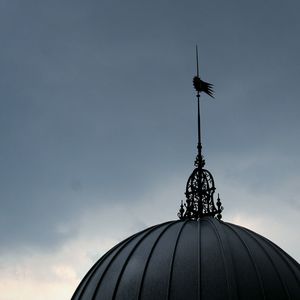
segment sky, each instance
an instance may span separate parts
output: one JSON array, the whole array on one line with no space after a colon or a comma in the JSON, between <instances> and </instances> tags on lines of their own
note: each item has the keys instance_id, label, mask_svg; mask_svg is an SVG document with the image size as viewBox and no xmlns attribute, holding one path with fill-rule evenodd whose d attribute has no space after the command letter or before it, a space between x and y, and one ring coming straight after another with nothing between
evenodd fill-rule
<instances>
[{"instance_id":1,"label":"sky","mask_svg":"<svg viewBox=\"0 0 300 300\"><path fill-rule=\"evenodd\" d=\"M297 230L300 226L300 200L299 193L300 171L300 84L299 1L231 1L214 0L204 1L84 0L0 0L0 132L1 136L0 159L0 300L59 300L70 299L81 279L97 259L118 242L135 233L154 224L176 219L180 201L184 199L185 184L192 170L196 151L196 100L191 81L196 71L194 46L198 43L201 78L215 85L215 100L205 96L201 97L203 149L207 168L212 173L224 207L223 220L247 227L269 238L294 258L300 261L300 240Z\"/></svg>"}]
</instances>

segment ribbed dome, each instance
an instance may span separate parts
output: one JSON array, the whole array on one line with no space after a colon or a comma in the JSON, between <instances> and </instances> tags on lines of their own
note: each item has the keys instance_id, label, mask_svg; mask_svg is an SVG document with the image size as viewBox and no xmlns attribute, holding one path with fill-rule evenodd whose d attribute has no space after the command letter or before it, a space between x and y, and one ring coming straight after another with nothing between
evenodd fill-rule
<instances>
[{"instance_id":1,"label":"ribbed dome","mask_svg":"<svg viewBox=\"0 0 300 300\"><path fill-rule=\"evenodd\" d=\"M298 263L281 249L267 239L245 228L218 220L211 217L204 217L198 221L188 220L171 221L151 227L132 236L123 241L106 253L91 269L84 278L73 295L72 300L99 300L120 299L124 300L139 299L146 300L173 299L184 299L188 300L199 299L209 300L220 299L300 299L300 267Z\"/></svg>"}]
</instances>

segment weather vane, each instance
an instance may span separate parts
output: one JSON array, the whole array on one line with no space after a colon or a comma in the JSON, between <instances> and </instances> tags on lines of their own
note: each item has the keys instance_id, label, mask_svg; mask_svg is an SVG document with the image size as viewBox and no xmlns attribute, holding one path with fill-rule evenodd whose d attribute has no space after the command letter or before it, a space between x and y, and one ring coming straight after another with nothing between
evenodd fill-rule
<instances>
[{"instance_id":1,"label":"weather vane","mask_svg":"<svg viewBox=\"0 0 300 300\"><path fill-rule=\"evenodd\" d=\"M181 219L190 219L197 220L205 216L215 216L220 220L222 217L221 213L223 209L218 193L217 204L214 203L214 196L215 188L213 176L208 170L204 169L205 161L202 155L201 132L200 95L202 91L214 99L213 85L200 79L199 70L198 48L196 45L196 52L197 74L193 79L193 84L196 91L198 115L197 113L198 136L197 155L195 162L195 167L196 167L190 176L187 182L185 195L186 197L185 203L181 202L180 208L177 216Z\"/></svg>"}]
</instances>

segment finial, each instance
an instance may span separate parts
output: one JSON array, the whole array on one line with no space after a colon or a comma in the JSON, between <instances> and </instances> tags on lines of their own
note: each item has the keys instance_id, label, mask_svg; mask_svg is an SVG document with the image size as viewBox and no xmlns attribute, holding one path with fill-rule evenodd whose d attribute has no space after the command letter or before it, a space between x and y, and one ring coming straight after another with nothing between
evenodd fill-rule
<instances>
[{"instance_id":1,"label":"finial","mask_svg":"<svg viewBox=\"0 0 300 300\"><path fill-rule=\"evenodd\" d=\"M196 57L197 71L196 69L197 74L193 79L193 83L194 87L197 92L197 97L200 97L200 92L203 92L207 94L211 97L214 98L213 94L214 94L213 88L213 84L208 83L200 79L199 74L199 63L198 52L198 48L196 44Z\"/></svg>"},{"instance_id":2,"label":"finial","mask_svg":"<svg viewBox=\"0 0 300 300\"><path fill-rule=\"evenodd\" d=\"M205 216L215 216L220 220L222 217L221 213L223 209L218 193L217 205L217 209L214 202L214 197L215 188L213 176L208 170L204 169L205 161L202 155L201 132L200 93L203 92L213 98L213 85L209 83L202 81L199 76L199 69L198 48L196 44L196 70L197 74L193 79L193 84L196 91L198 114L197 118L198 132L198 143L197 147L198 153L195 162L195 168L187 181L185 194L186 198L185 203L181 202L180 209L177 216L181 219L188 219L197 220Z\"/></svg>"}]
</instances>

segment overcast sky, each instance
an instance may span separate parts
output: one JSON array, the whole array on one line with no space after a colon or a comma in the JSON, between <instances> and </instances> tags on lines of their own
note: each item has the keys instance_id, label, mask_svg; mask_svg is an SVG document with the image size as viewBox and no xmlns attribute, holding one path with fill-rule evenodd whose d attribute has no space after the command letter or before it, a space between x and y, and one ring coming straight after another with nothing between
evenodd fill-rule
<instances>
[{"instance_id":1,"label":"overcast sky","mask_svg":"<svg viewBox=\"0 0 300 300\"><path fill-rule=\"evenodd\" d=\"M207 167L213 175L224 206L223 220L248 227L272 240L299 261L300 257L300 200L299 193L300 171L300 82L300 40L299 1L213 1L84 0L0 0L0 132L1 136L0 159L0 300L62 300L69 299L83 276L97 259L115 244L130 235L151 225L176 218L180 202L184 197L186 180L192 171L196 150L196 100L191 78L195 75L195 43L199 46L200 72L203 79L214 84L216 100L202 96L203 149Z\"/></svg>"}]
</instances>

